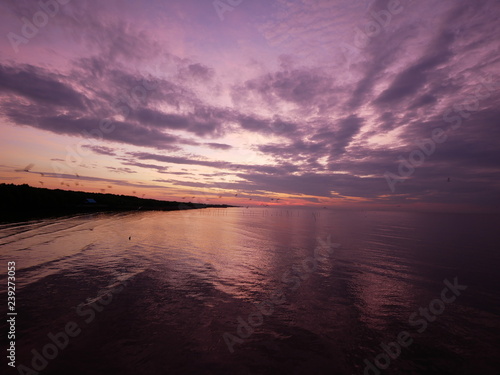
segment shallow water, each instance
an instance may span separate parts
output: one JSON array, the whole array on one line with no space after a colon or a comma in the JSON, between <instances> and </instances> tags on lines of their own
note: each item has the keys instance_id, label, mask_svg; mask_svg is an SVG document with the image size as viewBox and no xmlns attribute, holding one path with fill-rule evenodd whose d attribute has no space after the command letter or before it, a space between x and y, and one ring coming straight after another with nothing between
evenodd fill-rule
<instances>
[{"instance_id":1,"label":"shallow water","mask_svg":"<svg viewBox=\"0 0 500 375\"><path fill-rule=\"evenodd\" d=\"M48 374L364 374L376 374L375 367L364 369L378 357L385 374L499 374L500 364L498 354L500 339L500 273L500 217L491 215L345 211L265 208L230 208L167 212L145 212L87 215L0 225L0 263L16 261L16 364ZM456 293L453 303L436 302L424 330L421 315L410 321L410 316L440 297L446 280L455 282L468 288ZM403 330L411 336L412 343L384 363L382 343L394 342ZM50 334L62 333L69 322L74 322L73 337L63 333L59 349L51 345ZM0 299L6 306L6 268L0 276ZM6 320L2 318L1 331L7 332Z\"/></svg>"}]
</instances>

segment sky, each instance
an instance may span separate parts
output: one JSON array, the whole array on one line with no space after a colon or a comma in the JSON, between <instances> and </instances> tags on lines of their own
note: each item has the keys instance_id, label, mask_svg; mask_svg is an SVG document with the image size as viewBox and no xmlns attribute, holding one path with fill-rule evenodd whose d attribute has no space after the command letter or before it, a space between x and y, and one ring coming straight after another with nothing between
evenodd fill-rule
<instances>
[{"instance_id":1,"label":"sky","mask_svg":"<svg viewBox=\"0 0 500 375\"><path fill-rule=\"evenodd\" d=\"M500 212L500 3L496 0L165 0L161 1L97 0L0 1L0 183L28 184L32 186L119 194L158 199L220 204L379 209L408 209L463 212Z\"/></svg>"}]
</instances>

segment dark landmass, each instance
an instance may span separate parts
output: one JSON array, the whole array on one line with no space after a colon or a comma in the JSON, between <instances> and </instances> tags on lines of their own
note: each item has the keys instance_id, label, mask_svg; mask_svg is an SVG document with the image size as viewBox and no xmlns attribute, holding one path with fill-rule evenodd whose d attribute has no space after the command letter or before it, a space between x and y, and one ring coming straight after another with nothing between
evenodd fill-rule
<instances>
[{"instance_id":1,"label":"dark landmass","mask_svg":"<svg viewBox=\"0 0 500 375\"><path fill-rule=\"evenodd\" d=\"M68 191L57 189L36 188L28 185L0 184L0 221L5 222L74 214L113 211L154 210L170 211L175 210L197 209L210 207L225 208L235 206L223 205L209 205L187 202L163 201L151 199L144 199L132 196L98 193L90 193L79 191Z\"/></svg>"}]
</instances>

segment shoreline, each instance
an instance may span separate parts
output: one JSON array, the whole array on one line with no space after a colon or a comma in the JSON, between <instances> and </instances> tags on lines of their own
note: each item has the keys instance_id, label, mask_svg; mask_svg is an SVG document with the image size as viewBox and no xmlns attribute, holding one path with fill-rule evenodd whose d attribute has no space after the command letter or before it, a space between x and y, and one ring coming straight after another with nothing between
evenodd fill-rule
<instances>
[{"instance_id":1,"label":"shoreline","mask_svg":"<svg viewBox=\"0 0 500 375\"><path fill-rule=\"evenodd\" d=\"M9 223L13 222L81 214L116 212L151 211L173 211L210 208L228 208L237 206L207 204L187 202L164 201L140 198L133 196L120 195L101 193L88 193L80 191L71 191L33 187L28 185L0 184L0 197L3 201L0 213L0 223Z\"/></svg>"}]
</instances>

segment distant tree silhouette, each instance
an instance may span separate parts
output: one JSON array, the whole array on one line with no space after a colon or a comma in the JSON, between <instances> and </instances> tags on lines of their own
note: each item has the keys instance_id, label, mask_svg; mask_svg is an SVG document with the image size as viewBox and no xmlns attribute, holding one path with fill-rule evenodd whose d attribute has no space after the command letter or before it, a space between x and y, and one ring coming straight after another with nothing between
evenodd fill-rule
<instances>
[{"instance_id":1,"label":"distant tree silhouette","mask_svg":"<svg viewBox=\"0 0 500 375\"><path fill-rule=\"evenodd\" d=\"M0 184L0 198L2 202L0 213L0 220L7 221L36 217L44 217L86 212L142 210L180 210L213 207L232 207L225 205L211 205L147 199L131 196L97 193L90 193L79 191L69 191L57 189L36 188L28 185Z\"/></svg>"}]
</instances>

